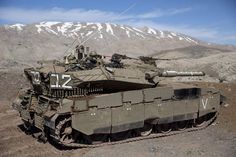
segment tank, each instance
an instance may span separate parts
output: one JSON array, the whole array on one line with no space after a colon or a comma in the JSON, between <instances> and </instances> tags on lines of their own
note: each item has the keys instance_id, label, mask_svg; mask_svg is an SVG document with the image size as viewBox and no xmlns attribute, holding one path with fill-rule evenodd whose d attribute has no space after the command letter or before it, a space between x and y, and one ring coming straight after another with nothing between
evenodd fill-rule
<instances>
[{"instance_id":1,"label":"tank","mask_svg":"<svg viewBox=\"0 0 236 157\"><path fill-rule=\"evenodd\" d=\"M161 83L167 77L194 77L204 76L205 72L188 72L166 71L157 67L154 61L159 59L148 57L131 58L124 55L118 54L114 54L110 57L100 55L95 52L90 52L88 47L81 46L77 46L74 53L65 56L63 62L55 61L44 63L40 67L24 69L24 72L31 84L31 88L21 90L12 105L19 113L24 125L26 133L31 134L43 141L51 140L65 146L87 147L100 146L106 144L115 144L119 141L126 142L172 134L180 133L186 130L197 129L204 126L216 117L220 104L220 91L213 88L201 88L194 85L181 83Z\"/></svg>"}]
</instances>

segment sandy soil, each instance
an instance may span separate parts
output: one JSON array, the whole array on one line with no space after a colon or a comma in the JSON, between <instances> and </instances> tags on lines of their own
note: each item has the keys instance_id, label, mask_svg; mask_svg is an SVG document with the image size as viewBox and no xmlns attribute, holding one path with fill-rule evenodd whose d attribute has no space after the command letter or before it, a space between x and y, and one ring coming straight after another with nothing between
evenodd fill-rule
<instances>
[{"instance_id":1,"label":"sandy soil","mask_svg":"<svg viewBox=\"0 0 236 157\"><path fill-rule=\"evenodd\" d=\"M173 157L196 157L200 156L209 157L236 157L236 84L217 84L213 83L203 84L199 84L202 86L214 86L221 89L228 98L227 103L228 105L221 107L218 119L210 126L204 130L167 137L136 142L118 145L101 147L92 149L81 149L63 150L49 143L44 144L39 142L29 135L27 135L22 131L20 126L22 123L16 111L12 110L11 105L11 100L20 86L14 87L10 84L1 79L0 108L0 157L21 156L45 156L49 157L54 156L63 156L65 157L70 156L101 157L108 157L112 156L121 157L125 156L134 157L144 157L142 156L151 157L158 156L162 157L166 156ZM13 74L10 78L16 79ZM22 86L26 83L21 81Z\"/></svg>"}]
</instances>

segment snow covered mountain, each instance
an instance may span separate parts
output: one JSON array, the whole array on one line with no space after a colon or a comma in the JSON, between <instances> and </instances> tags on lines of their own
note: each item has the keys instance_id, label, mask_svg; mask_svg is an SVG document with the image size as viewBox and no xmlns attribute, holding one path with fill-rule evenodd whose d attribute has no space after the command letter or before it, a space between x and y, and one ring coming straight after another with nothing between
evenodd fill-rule
<instances>
[{"instance_id":1,"label":"snow covered mountain","mask_svg":"<svg viewBox=\"0 0 236 157\"><path fill-rule=\"evenodd\" d=\"M24 61L29 60L53 59L62 57L73 42L77 39L73 47L79 43L83 43L99 53L105 54L120 53L127 54L131 56L148 55L156 54L161 51L194 46L211 46L206 43L186 35L174 32L162 31L147 27L141 28L137 28L125 25L121 25L109 23L89 23L57 22L41 22L39 23L31 24L27 25L21 24L8 25L0 26L0 57L4 59L11 59Z\"/></svg>"},{"instance_id":2,"label":"snow covered mountain","mask_svg":"<svg viewBox=\"0 0 236 157\"><path fill-rule=\"evenodd\" d=\"M120 25L107 23L80 23L64 22L66 23L58 22L40 22L40 23L32 25L17 24L11 25L4 25L5 29L10 30L14 30L19 32L22 31L27 31L31 26L32 29L36 29L38 33L50 34L58 36L62 36L72 38L81 38L81 39L91 35L91 34L95 33L97 34L93 35L93 39L103 39L103 34L108 34L118 39L125 36L128 38L140 38L144 39L149 38L155 38L159 40L164 40L162 39L171 40L177 40L191 43L198 44L198 41L188 36L171 32L156 30L152 28L145 28L139 29L137 28L124 25Z\"/></svg>"}]
</instances>

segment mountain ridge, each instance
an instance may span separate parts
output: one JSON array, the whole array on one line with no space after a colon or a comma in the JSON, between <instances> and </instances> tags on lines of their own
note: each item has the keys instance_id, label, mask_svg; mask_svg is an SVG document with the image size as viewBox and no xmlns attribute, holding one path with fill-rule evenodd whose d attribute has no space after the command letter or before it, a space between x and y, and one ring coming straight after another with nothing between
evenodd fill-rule
<instances>
[{"instance_id":1,"label":"mountain ridge","mask_svg":"<svg viewBox=\"0 0 236 157\"><path fill-rule=\"evenodd\" d=\"M99 37L94 37L95 39L102 38L103 38L102 33L103 35L102 29L106 29L106 32L112 34L110 35L116 36L113 31L114 26L115 27L119 27L125 31L128 37L133 37L130 35L135 33L135 34L141 38L145 38L144 34L145 35L152 35L156 38L158 39L163 38L167 38L172 39L177 37L180 40L184 40L191 43L192 42L196 44L199 42L189 36L174 32L158 30L150 27L142 27L141 29L136 27L132 27L127 25L120 25L112 23L100 23L70 22L61 22L50 21L46 22L43 22L31 24L27 25L23 24L3 25L7 29L11 29L19 31L24 31L24 28L30 27L34 26L37 30L38 33L45 33L45 32L56 35L62 35L68 37L78 37L79 35L82 37L86 35L88 36L89 35L96 30L98 31ZM80 30L84 31L83 28L87 28L90 27L90 31L86 33L83 32L78 35L77 32L81 31Z\"/></svg>"},{"instance_id":2,"label":"mountain ridge","mask_svg":"<svg viewBox=\"0 0 236 157\"><path fill-rule=\"evenodd\" d=\"M202 46L210 48L214 48L217 47L222 49L226 49L230 51L236 48L230 46L213 44L202 41L184 34L168 31L163 31L148 27L139 28L111 23L63 22L47 21L49 22L42 22L30 24L17 24L0 26L0 50L1 52L0 57L4 59L10 59L22 61L31 61L57 59L62 58L65 53L69 48L72 52L76 44L85 42L84 44L92 50L102 54L109 55L113 53L117 53L126 54L132 56L136 56L157 54L164 51L195 46ZM75 45L71 44L75 42Z\"/></svg>"}]
</instances>

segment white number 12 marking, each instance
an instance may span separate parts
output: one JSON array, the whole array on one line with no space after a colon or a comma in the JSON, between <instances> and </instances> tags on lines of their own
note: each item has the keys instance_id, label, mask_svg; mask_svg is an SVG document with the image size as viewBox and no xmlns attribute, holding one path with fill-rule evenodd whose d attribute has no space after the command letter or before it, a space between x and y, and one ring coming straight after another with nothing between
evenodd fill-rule
<instances>
[{"instance_id":1,"label":"white number 12 marking","mask_svg":"<svg viewBox=\"0 0 236 157\"><path fill-rule=\"evenodd\" d=\"M63 73L60 79L58 74L51 74L51 77L55 77L56 78L55 83L56 84L51 84L51 87L54 88L63 88L72 89L72 86L67 85L71 80L71 76L69 75L64 75ZM63 81L65 83L61 83L63 84L61 85L58 83Z\"/></svg>"}]
</instances>

